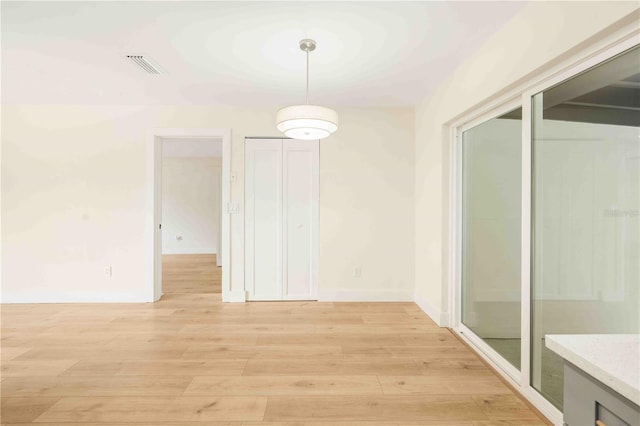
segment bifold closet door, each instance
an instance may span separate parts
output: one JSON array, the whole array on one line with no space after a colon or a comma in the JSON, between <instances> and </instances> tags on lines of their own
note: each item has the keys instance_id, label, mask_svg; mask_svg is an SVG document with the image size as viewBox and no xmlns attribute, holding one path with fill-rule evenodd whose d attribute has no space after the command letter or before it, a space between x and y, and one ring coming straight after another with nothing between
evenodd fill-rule
<instances>
[{"instance_id":1,"label":"bifold closet door","mask_svg":"<svg viewBox=\"0 0 640 426\"><path fill-rule=\"evenodd\" d=\"M283 140L283 270L283 300L312 300L317 298L318 221L319 181L319 141Z\"/></svg>"},{"instance_id":2,"label":"bifold closet door","mask_svg":"<svg viewBox=\"0 0 640 426\"><path fill-rule=\"evenodd\" d=\"M247 139L245 145L245 288L248 300L282 300L282 239L283 235L282 226L282 157L282 139Z\"/></svg>"},{"instance_id":3,"label":"bifold closet door","mask_svg":"<svg viewBox=\"0 0 640 426\"><path fill-rule=\"evenodd\" d=\"M245 286L248 300L317 300L318 244L319 157L319 141L268 139L247 139L245 145Z\"/></svg>"}]
</instances>

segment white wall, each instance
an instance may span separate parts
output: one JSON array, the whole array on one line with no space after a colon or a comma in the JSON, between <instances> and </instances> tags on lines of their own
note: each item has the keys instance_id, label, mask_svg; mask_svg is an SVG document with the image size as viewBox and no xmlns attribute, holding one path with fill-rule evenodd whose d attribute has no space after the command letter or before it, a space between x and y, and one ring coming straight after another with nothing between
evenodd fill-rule
<instances>
[{"instance_id":1,"label":"white wall","mask_svg":"<svg viewBox=\"0 0 640 426\"><path fill-rule=\"evenodd\" d=\"M360 115L356 121L340 110L340 127L335 136L320 142L320 275L319 298L327 300L412 300L413 286L413 267L414 236L413 217L413 109L384 110L376 109ZM353 267L361 266L361 278L353 277Z\"/></svg>"},{"instance_id":2,"label":"white wall","mask_svg":"<svg viewBox=\"0 0 640 426\"><path fill-rule=\"evenodd\" d=\"M239 204L243 212L243 143L246 136L279 135L274 124L276 108L223 108L219 107L22 105L2 107L2 247L2 301L147 301L150 289L145 289L145 232L146 138L148 129L166 127L232 128L232 170L239 178L232 184L231 201ZM341 127L335 134L321 142L320 178L320 291L324 297L373 299L387 297L410 299L413 291L413 108L372 109L339 108ZM243 252L240 244L231 243L231 283L243 282ZM243 239L243 218L241 214L231 216L231 239ZM353 264L362 265L362 278L352 278ZM112 265L113 277L103 277L103 267Z\"/></svg>"},{"instance_id":3,"label":"white wall","mask_svg":"<svg viewBox=\"0 0 640 426\"><path fill-rule=\"evenodd\" d=\"M216 254L218 249L220 211L220 197L221 159L210 157L187 158L165 157L162 162L162 254L208 253Z\"/></svg>"},{"instance_id":4,"label":"white wall","mask_svg":"<svg viewBox=\"0 0 640 426\"><path fill-rule=\"evenodd\" d=\"M416 107L415 124L416 149L415 154L416 175L415 188L416 247L415 258L416 300L432 314L439 323L444 324L448 321L447 276L446 264L448 249L448 196L449 153L447 123L466 112L476 105L528 79L530 75L538 73L569 57L585 45L599 37L598 33L615 24L619 26L638 20L638 7L636 2L532 2L526 6L467 61L461 66L429 96Z\"/></svg>"}]
</instances>

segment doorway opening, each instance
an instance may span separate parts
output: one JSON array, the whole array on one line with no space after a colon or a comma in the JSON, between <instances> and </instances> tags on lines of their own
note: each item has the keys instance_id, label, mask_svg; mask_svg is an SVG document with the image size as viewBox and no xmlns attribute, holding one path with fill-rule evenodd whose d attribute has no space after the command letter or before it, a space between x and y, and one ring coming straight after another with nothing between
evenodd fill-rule
<instances>
[{"instance_id":1,"label":"doorway opening","mask_svg":"<svg viewBox=\"0 0 640 426\"><path fill-rule=\"evenodd\" d=\"M162 200L161 204L162 228L162 285L163 293L195 293L200 294L221 293L221 261L219 257L221 218L221 185L222 139L196 139L164 138L162 142Z\"/></svg>"},{"instance_id":2,"label":"doorway opening","mask_svg":"<svg viewBox=\"0 0 640 426\"><path fill-rule=\"evenodd\" d=\"M230 222L227 210L230 194L230 129L155 129L150 132L148 144L149 173L148 214L149 299L156 302L165 295L202 294L212 295L220 294L223 301L229 289L229 274Z\"/></svg>"}]
</instances>

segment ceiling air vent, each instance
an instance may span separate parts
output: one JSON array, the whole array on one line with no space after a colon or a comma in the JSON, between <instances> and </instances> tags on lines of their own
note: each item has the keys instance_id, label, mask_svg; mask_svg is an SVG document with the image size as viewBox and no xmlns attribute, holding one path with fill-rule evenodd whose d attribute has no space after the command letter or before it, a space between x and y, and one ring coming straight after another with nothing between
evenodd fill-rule
<instances>
[{"instance_id":1,"label":"ceiling air vent","mask_svg":"<svg viewBox=\"0 0 640 426\"><path fill-rule=\"evenodd\" d=\"M151 59L142 55L126 55L126 58L130 61L135 64L149 74L161 74L159 67L153 63Z\"/></svg>"}]
</instances>

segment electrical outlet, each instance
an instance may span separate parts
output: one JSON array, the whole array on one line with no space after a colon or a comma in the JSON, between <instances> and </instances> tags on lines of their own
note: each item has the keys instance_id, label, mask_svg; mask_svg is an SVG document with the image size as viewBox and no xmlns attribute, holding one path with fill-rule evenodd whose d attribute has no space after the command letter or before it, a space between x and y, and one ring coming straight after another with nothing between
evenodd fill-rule
<instances>
[{"instance_id":1,"label":"electrical outlet","mask_svg":"<svg viewBox=\"0 0 640 426\"><path fill-rule=\"evenodd\" d=\"M361 268L359 265L355 265L353 269L353 277L358 278L362 277L361 276Z\"/></svg>"},{"instance_id":2,"label":"electrical outlet","mask_svg":"<svg viewBox=\"0 0 640 426\"><path fill-rule=\"evenodd\" d=\"M103 272L105 277L111 277L112 275L112 270L111 266L105 266Z\"/></svg>"}]
</instances>

